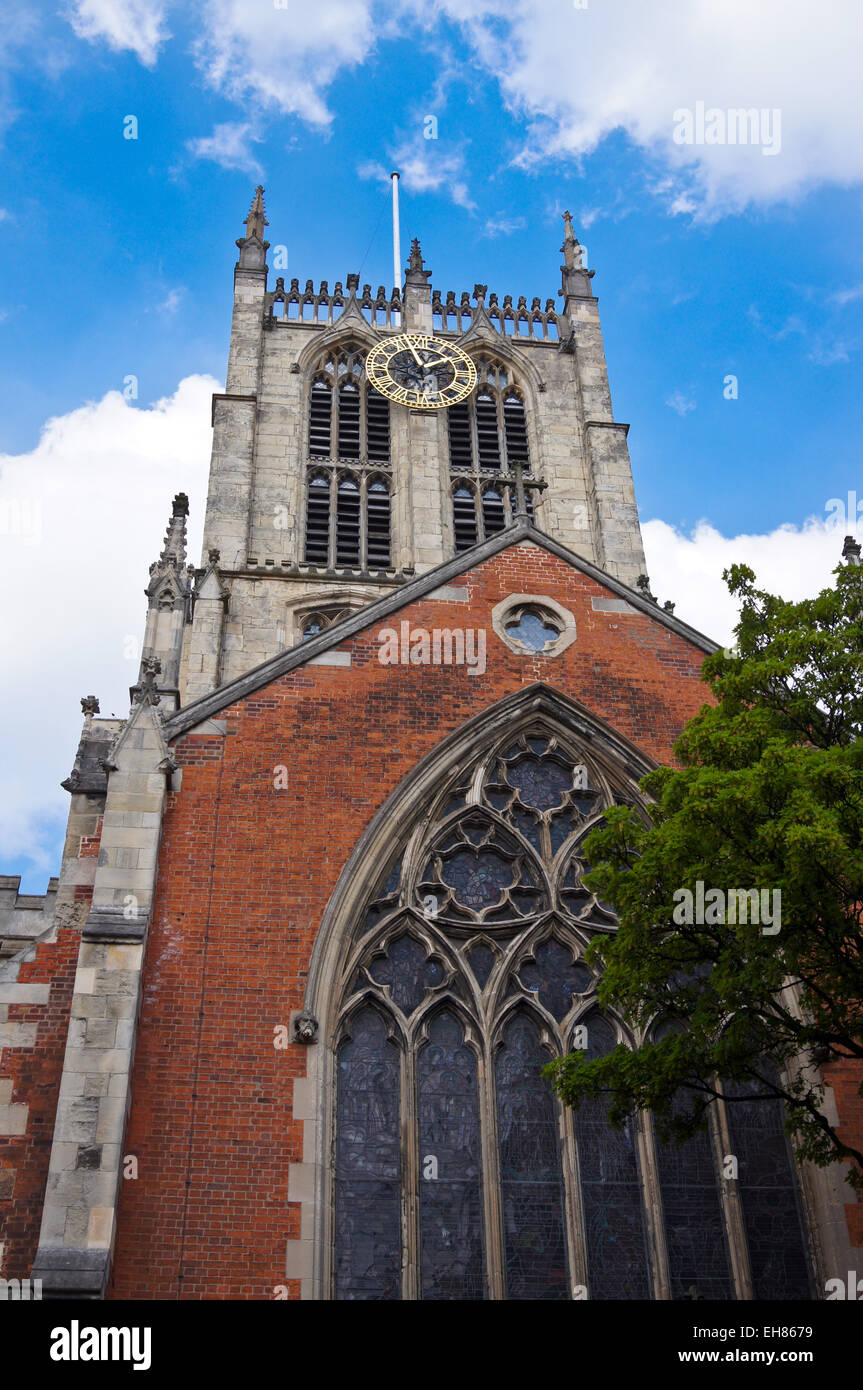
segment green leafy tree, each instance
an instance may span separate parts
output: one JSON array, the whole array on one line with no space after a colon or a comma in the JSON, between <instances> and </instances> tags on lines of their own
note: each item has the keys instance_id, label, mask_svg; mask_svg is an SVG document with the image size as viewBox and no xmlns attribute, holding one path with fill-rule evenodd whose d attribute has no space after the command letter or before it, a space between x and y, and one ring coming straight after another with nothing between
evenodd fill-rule
<instances>
[{"instance_id":1,"label":"green leafy tree","mask_svg":"<svg viewBox=\"0 0 863 1390\"><path fill-rule=\"evenodd\" d=\"M717 1097L717 1076L734 1083L729 1092L770 1100L780 1096L797 1155L823 1166L839 1158L849 1160L849 1181L863 1189L863 1152L841 1138L824 1109L820 1064L855 1058L863 1071L863 567L850 562L836 570L836 584L810 600L794 604L757 589L752 570L736 565L723 576L741 603L736 652L720 651L705 660L703 674L715 698L688 724L674 749L680 766L655 769L640 784L651 799L649 824L635 807L614 807L587 841L588 885L616 907L618 932L593 938L587 959L600 968L599 1003L616 1009L644 1041L593 1060L576 1051L545 1069L562 1101L575 1107L584 1096L606 1096L613 1124L642 1107L655 1113L661 1137L682 1142L704 1124L706 1111ZM685 888L696 898L699 881L709 901L711 889L756 889L781 906L779 925L751 921L752 913L707 907L702 916L719 921L686 921ZM667 1028L650 1029L659 1019L673 1021Z\"/></svg>"}]
</instances>

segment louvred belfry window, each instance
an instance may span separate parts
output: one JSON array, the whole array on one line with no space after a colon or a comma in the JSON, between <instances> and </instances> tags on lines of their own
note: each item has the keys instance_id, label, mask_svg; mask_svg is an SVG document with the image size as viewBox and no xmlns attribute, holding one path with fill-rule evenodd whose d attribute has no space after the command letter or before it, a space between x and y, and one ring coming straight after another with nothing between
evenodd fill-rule
<instances>
[{"instance_id":1,"label":"louvred belfry window","mask_svg":"<svg viewBox=\"0 0 863 1390\"><path fill-rule=\"evenodd\" d=\"M478 386L472 398L453 407L447 412L454 527L455 551L459 552L497 533L511 523L516 509L512 471L515 464L520 465L529 484L532 478L525 407L522 394L511 378L508 367L483 359L477 362ZM533 490L528 486L525 491L526 509L531 519L534 514Z\"/></svg>"},{"instance_id":2,"label":"louvred belfry window","mask_svg":"<svg viewBox=\"0 0 863 1390\"><path fill-rule=\"evenodd\" d=\"M742 1167L731 1196L719 1169L716 1134L698 1136L679 1151L660 1146L645 1116L631 1117L621 1130L611 1127L605 1098L586 1100L576 1112L562 1109L541 1072L550 1059L577 1048L596 1058L628 1040L620 1024L597 1008L597 975L583 960L589 938L617 926L612 909L585 886L584 840L614 802L638 795L617 755L539 717L502 736L446 777L431 802L417 808L415 828L358 917L341 968L331 1043L334 1069L333 1242L327 1297L348 1300L541 1300L747 1297L751 1279L761 1298L806 1298L808 1273L799 1196L785 1136L773 1113L742 1104L731 1130Z\"/></svg>"},{"instance_id":3,"label":"louvred belfry window","mask_svg":"<svg viewBox=\"0 0 863 1390\"><path fill-rule=\"evenodd\" d=\"M367 383L364 366L365 349L349 342L316 366L309 394L308 439L309 468L307 473L305 563L322 569L385 570L391 567L391 538L390 423L389 402Z\"/></svg>"}]
</instances>

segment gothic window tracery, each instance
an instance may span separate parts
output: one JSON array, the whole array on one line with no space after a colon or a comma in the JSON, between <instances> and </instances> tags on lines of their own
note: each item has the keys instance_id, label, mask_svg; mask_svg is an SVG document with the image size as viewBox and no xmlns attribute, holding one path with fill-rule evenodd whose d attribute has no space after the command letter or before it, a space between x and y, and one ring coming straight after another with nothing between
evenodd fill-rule
<instances>
[{"instance_id":1,"label":"gothic window tracery","mask_svg":"<svg viewBox=\"0 0 863 1390\"><path fill-rule=\"evenodd\" d=\"M616 929L613 911L586 888L583 840L617 800L638 801L629 775L599 750L539 719L491 745L438 791L362 912L344 961L332 1045L336 1061L333 1296L345 1299L540 1299L688 1297L737 1297L727 1252L734 1237L718 1195L720 1179L709 1137L675 1158L655 1143L646 1116L632 1117L621 1131L610 1128L605 1100L593 1099L574 1112L562 1109L541 1074L544 1064L576 1047L598 1057L626 1040L620 1025L597 1010L595 973L583 959L592 934ZM768 1153L751 1169L746 1238L753 1248L753 1274L768 1237L786 1253L757 1275L767 1298L796 1296L801 1266L795 1180L767 1120L758 1131ZM693 1222L706 1215L721 1247L692 1295Z\"/></svg>"},{"instance_id":2,"label":"gothic window tracery","mask_svg":"<svg viewBox=\"0 0 863 1390\"><path fill-rule=\"evenodd\" d=\"M345 606L331 605L318 608L313 611L303 614L299 622L301 640L305 641L320 634L349 611Z\"/></svg>"},{"instance_id":3,"label":"gothic window tracery","mask_svg":"<svg viewBox=\"0 0 863 1390\"><path fill-rule=\"evenodd\" d=\"M391 563L390 448L389 402L369 385L365 376L365 349L349 342L328 355L315 370L309 393L308 444L309 464L306 481L306 510L305 563L326 569L341 567L363 570L389 569Z\"/></svg>"},{"instance_id":4,"label":"gothic window tracery","mask_svg":"<svg viewBox=\"0 0 863 1390\"><path fill-rule=\"evenodd\" d=\"M469 400L453 406L447 413L451 467L455 547L458 552L501 531L511 523L515 510L511 487L513 467L520 464L528 478L531 472L524 398L507 367L488 359L480 359L477 363L478 382L476 391ZM529 487L525 492L528 515L533 516L533 491Z\"/></svg>"}]
</instances>

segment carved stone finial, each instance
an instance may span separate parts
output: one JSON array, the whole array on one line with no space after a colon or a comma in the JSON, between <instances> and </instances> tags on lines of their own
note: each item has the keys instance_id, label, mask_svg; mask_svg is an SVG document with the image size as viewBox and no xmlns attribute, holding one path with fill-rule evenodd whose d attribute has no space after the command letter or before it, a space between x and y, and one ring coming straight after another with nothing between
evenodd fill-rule
<instances>
[{"instance_id":1,"label":"carved stone finial","mask_svg":"<svg viewBox=\"0 0 863 1390\"><path fill-rule=\"evenodd\" d=\"M139 680L136 686L132 687L132 702L136 704L145 701L155 705L160 703L160 696L156 687L157 679L162 669L161 661L157 657L145 655L142 659Z\"/></svg>"},{"instance_id":2,"label":"carved stone finial","mask_svg":"<svg viewBox=\"0 0 863 1390\"><path fill-rule=\"evenodd\" d=\"M645 574L640 574L636 580L636 586L644 597L654 603L659 603L654 594L650 591L649 577Z\"/></svg>"},{"instance_id":3,"label":"carved stone finial","mask_svg":"<svg viewBox=\"0 0 863 1390\"><path fill-rule=\"evenodd\" d=\"M316 1042L319 1024L317 1019L311 1014L304 1011L294 1019L294 1041L307 1045Z\"/></svg>"},{"instance_id":4,"label":"carved stone finial","mask_svg":"<svg viewBox=\"0 0 863 1390\"><path fill-rule=\"evenodd\" d=\"M86 718L90 719L100 712L100 705L97 697L91 695L86 697L82 697L80 702L82 711Z\"/></svg>"},{"instance_id":5,"label":"carved stone finial","mask_svg":"<svg viewBox=\"0 0 863 1390\"><path fill-rule=\"evenodd\" d=\"M349 273L346 277L346 285L350 294L355 295L359 287L359 273Z\"/></svg>"},{"instance_id":6,"label":"carved stone finial","mask_svg":"<svg viewBox=\"0 0 863 1390\"><path fill-rule=\"evenodd\" d=\"M264 230L269 224L265 216L264 197L264 186L258 185L245 223L247 239L255 236L259 241L264 241Z\"/></svg>"},{"instance_id":7,"label":"carved stone finial","mask_svg":"<svg viewBox=\"0 0 863 1390\"><path fill-rule=\"evenodd\" d=\"M184 493L177 493L173 500L172 509L160 558L160 564L171 564L179 568L186 562L186 520L189 510L188 496Z\"/></svg>"},{"instance_id":8,"label":"carved stone finial","mask_svg":"<svg viewBox=\"0 0 863 1390\"><path fill-rule=\"evenodd\" d=\"M421 286L426 284L431 277L432 271L426 269L420 247L419 239L415 237L412 241L407 271L405 277L405 284L417 285Z\"/></svg>"},{"instance_id":9,"label":"carved stone finial","mask_svg":"<svg viewBox=\"0 0 863 1390\"><path fill-rule=\"evenodd\" d=\"M572 226L572 214L568 211L564 211L563 216L565 224L565 239L560 251L564 254L565 268L579 270L584 269L583 260L584 249L579 243Z\"/></svg>"},{"instance_id":10,"label":"carved stone finial","mask_svg":"<svg viewBox=\"0 0 863 1390\"><path fill-rule=\"evenodd\" d=\"M844 539L842 554L842 558L849 564L858 565L861 563L861 543L852 535L847 535Z\"/></svg>"},{"instance_id":11,"label":"carved stone finial","mask_svg":"<svg viewBox=\"0 0 863 1390\"><path fill-rule=\"evenodd\" d=\"M675 602L668 600L667 599L663 605L664 610L671 615L673 615L675 607Z\"/></svg>"},{"instance_id":12,"label":"carved stone finial","mask_svg":"<svg viewBox=\"0 0 863 1390\"><path fill-rule=\"evenodd\" d=\"M208 551L208 560L210 565L215 567L218 563L220 559L220 550L217 548L210 548Z\"/></svg>"},{"instance_id":13,"label":"carved stone finial","mask_svg":"<svg viewBox=\"0 0 863 1390\"><path fill-rule=\"evenodd\" d=\"M488 291L488 286L483 284L475 284L473 294L478 304L484 303L484 301Z\"/></svg>"}]
</instances>

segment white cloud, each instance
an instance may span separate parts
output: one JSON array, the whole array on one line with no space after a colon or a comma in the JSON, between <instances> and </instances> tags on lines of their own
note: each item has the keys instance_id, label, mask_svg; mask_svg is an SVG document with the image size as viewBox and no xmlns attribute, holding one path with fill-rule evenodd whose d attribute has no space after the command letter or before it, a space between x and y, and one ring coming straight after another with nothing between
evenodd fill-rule
<instances>
[{"instance_id":1,"label":"white cloud","mask_svg":"<svg viewBox=\"0 0 863 1390\"><path fill-rule=\"evenodd\" d=\"M858 285L834 292L828 295L828 300L841 308L850 303L855 302L863 297L863 283Z\"/></svg>"},{"instance_id":2,"label":"white cloud","mask_svg":"<svg viewBox=\"0 0 863 1390\"><path fill-rule=\"evenodd\" d=\"M483 229L482 236L492 238L511 235L523 229L526 225L526 219L519 217L514 218L500 217L488 219Z\"/></svg>"},{"instance_id":3,"label":"white cloud","mask_svg":"<svg viewBox=\"0 0 863 1390\"><path fill-rule=\"evenodd\" d=\"M195 158L212 160L225 168L249 173L258 178L262 178L264 172L252 149L252 144L260 140L260 136L253 133L251 124L247 122L227 122L215 125L212 136L193 139L186 142L186 147Z\"/></svg>"},{"instance_id":4,"label":"white cloud","mask_svg":"<svg viewBox=\"0 0 863 1390\"><path fill-rule=\"evenodd\" d=\"M482 63L496 76L511 107L533 125L520 162L589 154L610 133L618 129L676 173L668 203L684 212L695 199L707 215L796 196L821 183L853 184L863 180L863 85L859 80L859 54L863 45L863 9L857 0L826 0L815 10L809 0L689 0L606 0L578 10L569 0L441 0L441 10L462 24ZM673 140L674 111L695 109L700 100L707 108L781 110L781 149L771 156L752 144L678 145Z\"/></svg>"},{"instance_id":5,"label":"white cloud","mask_svg":"<svg viewBox=\"0 0 863 1390\"><path fill-rule=\"evenodd\" d=\"M180 288L170 289L166 297L157 307L160 312L171 318L178 310L185 294L185 288Z\"/></svg>"},{"instance_id":6,"label":"white cloud","mask_svg":"<svg viewBox=\"0 0 863 1390\"><path fill-rule=\"evenodd\" d=\"M507 105L528 124L518 162L525 166L589 154L612 132L621 131L647 154L656 174L648 184L673 213L707 218L750 205L796 198L822 183L850 185L863 181L863 87L857 74L863 39L863 9L858 0L823 0L816 14L810 0L650 0L604 0L581 9L568 0L442 0L436 10L420 9L410 0L283 0L211 0L195 12L201 29L193 50L206 84L249 111L291 113L324 130L333 122L326 93L340 72L367 61L378 39L392 39L420 28L427 46L438 45L448 85L478 62L496 77ZM80 36L136 52L142 61L152 65L165 38L165 12L179 0L73 0L73 25ZM675 112L695 112L700 102L706 110L758 112L758 133L751 143L675 143ZM459 55L441 29L441 18L460 23L465 45ZM453 200L472 207L465 178L459 177ZM430 170L440 157L419 162ZM436 191L450 176L426 188Z\"/></svg>"},{"instance_id":7,"label":"white cloud","mask_svg":"<svg viewBox=\"0 0 863 1390\"><path fill-rule=\"evenodd\" d=\"M834 519L809 518L801 528L786 524L767 534L742 534L727 538L706 521L701 521L689 535L658 519L650 520L642 526L651 591L663 602L669 599L675 602L675 615L721 644L731 646L738 613L737 603L729 594L721 573L735 563L747 563L756 574L758 586L792 601L804 599L833 584L832 571L840 561L844 535L855 527L836 523Z\"/></svg>"},{"instance_id":8,"label":"white cloud","mask_svg":"<svg viewBox=\"0 0 863 1390\"><path fill-rule=\"evenodd\" d=\"M357 166L358 177L389 183L391 170L397 169L400 174L400 184L406 191L419 194L442 191L448 194L453 202L471 212L476 211L476 204L471 198L465 172L464 152L460 150L443 153L430 141L431 147L420 138L405 141L393 148L389 170L378 161L366 161Z\"/></svg>"},{"instance_id":9,"label":"white cloud","mask_svg":"<svg viewBox=\"0 0 863 1390\"><path fill-rule=\"evenodd\" d=\"M104 40L113 51L133 51L145 66L152 67L156 62L159 50L169 36L165 26L166 4L161 0L74 0L69 17L72 28L79 37L91 41Z\"/></svg>"},{"instance_id":10,"label":"white cloud","mask_svg":"<svg viewBox=\"0 0 863 1390\"><path fill-rule=\"evenodd\" d=\"M31 859L47 874L58 872L56 840L69 798L57 785L71 770L82 724L78 696L97 694L103 714L128 714L128 688L137 678L138 662L123 658L126 637L142 637L147 602L143 597L150 563L159 556L174 493L185 490L191 499L189 561L199 563L210 446L210 397L223 388L210 376L184 378L172 396L140 409L115 392L47 423L35 448L25 455L0 455L0 620L5 658L0 664L0 721L16 735L7 741L2 770L3 793L0 797L0 847L3 853Z\"/></svg>"},{"instance_id":11,"label":"white cloud","mask_svg":"<svg viewBox=\"0 0 863 1390\"><path fill-rule=\"evenodd\" d=\"M313 125L326 128L333 118L322 96L340 70L365 61L375 37L368 0L317 0L310 5L291 0L279 9L269 0L210 0L198 12L203 31L195 46L196 59L209 86L248 108L250 104L298 115Z\"/></svg>"},{"instance_id":12,"label":"white cloud","mask_svg":"<svg viewBox=\"0 0 863 1390\"><path fill-rule=\"evenodd\" d=\"M665 404L677 413L682 419L688 413L696 409L696 401L691 397L687 397L681 390L676 390L666 399Z\"/></svg>"},{"instance_id":13,"label":"white cloud","mask_svg":"<svg viewBox=\"0 0 863 1390\"><path fill-rule=\"evenodd\" d=\"M811 350L808 354L808 359L818 365L827 367L849 362L851 354L858 346L857 341L842 337L832 337L828 334L821 333L813 341Z\"/></svg>"}]
</instances>

